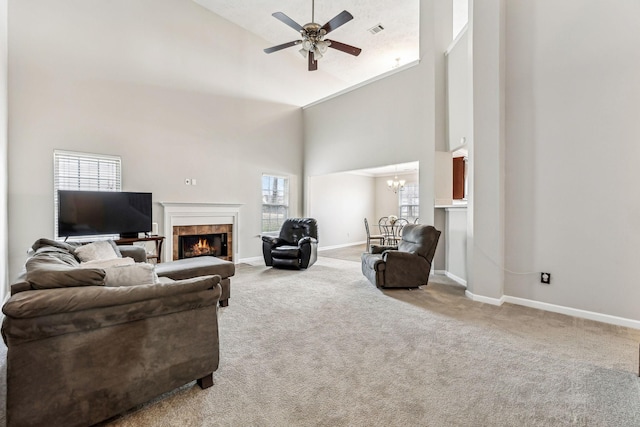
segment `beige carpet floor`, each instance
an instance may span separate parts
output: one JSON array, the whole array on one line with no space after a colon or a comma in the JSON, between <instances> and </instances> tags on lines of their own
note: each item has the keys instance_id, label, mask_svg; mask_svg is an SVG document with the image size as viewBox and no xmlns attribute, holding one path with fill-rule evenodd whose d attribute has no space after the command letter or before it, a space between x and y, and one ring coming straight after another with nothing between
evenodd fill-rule
<instances>
[{"instance_id":1,"label":"beige carpet floor","mask_svg":"<svg viewBox=\"0 0 640 427\"><path fill-rule=\"evenodd\" d=\"M214 373L215 386L202 391L193 382L106 422L104 426L532 426L640 426L640 382L637 375L639 331L506 304L498 307L473 302L464 297L464 288L441 276L434 276L428 286L413 290L379 291L360 274L360 265L349 248L322 253L318 262L306 271L275 270L258 265L238 264L229 307L219 309L221 350L220 369Z\"/></svg>"}]
</instances>

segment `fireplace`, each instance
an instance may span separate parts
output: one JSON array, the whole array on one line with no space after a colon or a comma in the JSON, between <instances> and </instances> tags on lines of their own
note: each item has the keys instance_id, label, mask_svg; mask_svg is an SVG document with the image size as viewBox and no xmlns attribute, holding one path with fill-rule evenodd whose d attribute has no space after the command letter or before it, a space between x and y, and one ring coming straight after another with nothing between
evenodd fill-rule
<instances>
[{"instance_id":1,"label":"fireplace","mask_svg":"<svg viewBox=\"0 0 640 427\"><path fill-rule=\"evenodd\" d=\"M232 235L233 228L231 224L211 224L207 225L187 226L173 226L173 260L202 256L215 256L225 260L232 261L233 259L231 248L232 248L233 233Z\"/></svg>"},{"instance_id":2,"label":"fireplace","mask_svg":"<svg viewBox=\"0 0 640 427\"><path fill-rule=\"evenodd\" d=\"M166 250L163 250L163 261L170 261L179 259L180 246L179 237L184 236L218 234L226 234L227 255L218 255L219 258L232 262L237 258L238 250L236 239L239 217L240 205L234 204L207 203L201 202L160 202L164 209L163 225L164 235L168 237L165 241Z\"/></svg>"},{"instance_id":3,"label":"fireplace","mask_svg":"<svg viewBox=\"0 0 640 427\"><path fill-rule=\"evenodd\" d=\"M211 234L185 235L178 236L178 259L206 256L226 257L228 254L227 233L213 233Z\"/></svg>"}]
</instances>

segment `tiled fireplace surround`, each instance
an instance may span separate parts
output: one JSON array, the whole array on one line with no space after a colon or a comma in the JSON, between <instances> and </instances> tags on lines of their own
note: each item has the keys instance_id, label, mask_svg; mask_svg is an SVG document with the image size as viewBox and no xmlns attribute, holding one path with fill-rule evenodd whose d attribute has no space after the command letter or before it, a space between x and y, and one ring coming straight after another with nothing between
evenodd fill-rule
<instances>
[{"instance_id":1,"label":"tiled fireplace surround","mask_svg":"<svg viewBox=\"0 0 640 427\"><path fill-rule=\"evenodd\" d=\"M173 226L173 233L172 237L173 243L173 255L172 259L175 260L179 259L179 254L180 250L179 245L179 237L183 236L219 234L226 234L227 245L232 247L233 241L233 229L232 224L221 224L217 225L210 224L206 225L191 225ZM225 256L219 257L229 261L233 261L231 252Z\"/></svg>"},{"instance_id":2,"label":"tiled fireplace surround","mask_svg":"<svg viewBox=\"0 0 640 427\"><path fill-rule=\"evenodd\" d=\"M178 259L178 235L185 235L215 233L227 233L229 253L227 259L233 261L237 260L237 233L238 217L240 205L232 204L202 203L172 202L160 202L164 209L164 220L163 229L165 238L165 250L163 250L163 261L170 261Z\"/></svg>"}]
</instances>

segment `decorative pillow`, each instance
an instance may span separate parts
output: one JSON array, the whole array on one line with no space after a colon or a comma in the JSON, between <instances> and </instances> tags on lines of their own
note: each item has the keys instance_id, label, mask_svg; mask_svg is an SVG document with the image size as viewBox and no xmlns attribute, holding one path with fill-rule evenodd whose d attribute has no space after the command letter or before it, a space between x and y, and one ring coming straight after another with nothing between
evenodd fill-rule
<instances>
[{"instance_id":1,"label":"decorative pillow","mask_svg":"<svg viewBox=\"0 0 640 427\"><path fill-rule=\"evenodd\" d=\"M95 260L106 260L118 258L117 254L113 248L112 244L107 241L99 241L84 245L83 245L75 249L74 253L79 258L81 262L85 262Z\"/></svg>"},{"instance_id":2,"label":"decorative pillow","mask_svg":"<svg viewBox=\"0 0 640 427\"><path fill-rule=\"evenodd\" d=\"M72 253L79 244L74 242L70 243L57 241L45 238L40 238L32 245L32 249L35 251L43 247L53 247L65 250Z\"/></svg>"},{"instance_id":3,"label":"decorative pillow","mask_svg":"<svg viewBox=\"0 0 640 427\"><path fill-rule=\"evenodd\" d=\"M104 268L106 274L105 281L105 285L113 287L122 286L127 286L147 284L154 284L159 282L153 265L148 263L133 263L135 264L113 266Z\"/></svg>"},{"instance_id":4,"label":"decorative pillow","mask_svg":"<svg viewBox=\"0 0 640 427\"><path fill-rule=\"evenodd\" d=\"M122 257L120 250L114 240L108 240L109 243L113 248L118 258Z\"/></svg>"},{"instance_id":5,"label":"decorative pillow","mask_svg":"<svg viewBox=\"0 0 640 427\"><path fill-rule=\"evenodd\" d=\"M128 257L122 257L124 258L119 258L103 260L93 260L81 263L80 266L82 268L105 268L126 265L130 265L135 264L134 258Z\"/></svg>"}]
</instances>

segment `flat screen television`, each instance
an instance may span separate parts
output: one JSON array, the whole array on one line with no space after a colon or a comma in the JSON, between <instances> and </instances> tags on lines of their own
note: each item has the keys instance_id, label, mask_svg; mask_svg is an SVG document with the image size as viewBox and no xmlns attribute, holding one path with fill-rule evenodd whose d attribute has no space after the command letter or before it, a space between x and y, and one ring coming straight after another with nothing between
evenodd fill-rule
<instances>
[{"instance_id":1,"label":"flat screen television","mask_svg":"<svg viewBox=\"0 0 640 427\"><path fill-rule=\"evenodd\" d=\"M152 193L132 192L90 191L58 190L58 236L63 237L71 237L95 235L118 234L121 238L132 237L138 237L138 233L149 232L152 228Z\"/></svg>"}]
</instances>

